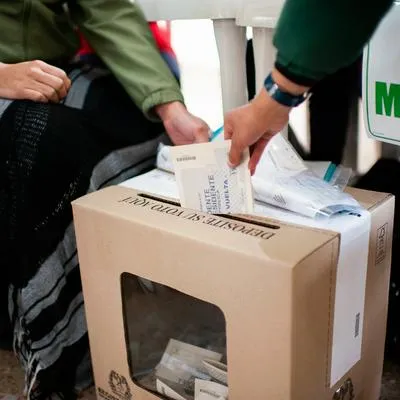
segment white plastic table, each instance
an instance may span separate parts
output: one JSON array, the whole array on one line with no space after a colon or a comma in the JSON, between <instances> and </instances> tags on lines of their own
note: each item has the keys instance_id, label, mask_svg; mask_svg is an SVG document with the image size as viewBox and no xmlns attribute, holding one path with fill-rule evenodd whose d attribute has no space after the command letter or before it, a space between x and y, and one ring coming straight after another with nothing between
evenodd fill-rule
<instances>
[{"instance_id":1,"label":"white plastic table","mask_svg":"<svg viewBox=\"0 0 400 400\"><path fill-rule=\"evenodd\" d=\"M161 20L204 19L209 19L213 20L215 36L220 60L221 83L223 106L224 112L230 110L247 102L247 91L245 61L246 39L246 32L244 27L240 27L235 24L238 0L139 0L138 2L142 8L147 19L152 21Z\"/></svg>"},{"instance_id":2,"label":"white plastic table","mask_svg":"<svg viewBox=\"0 0 400 400\"><path fill-rule=\"evenodd\" d=\"M285 0L239 0L237 4L236 25L246 27L248 26L253 28L253 42L256 77L256 91L258 92L263 86L264 80L273 67L276 51L273 45L273 37L275 28ZM281 133L287 137L287 127Z\"/></svg>"},{"instance_id":3,"label":"white plastic table","mask_svg":"<svg viewBox=\"0 0 400 400\"><path fill-rule=\"evenodd\" d=\"M246 48L246 27L252 27L256 75L256 89L260 90L266 76L273 66L275 50L272 44L273 35L279 15L285 0L137 0L143 10L146 17L149 21L166 20L199 19L213 19L214 30L220 62L222 99L224 112L247 103L247 90L245 56ZM357 114L351 117L352 127L345 151L345 164L356 170L357 166ZM282 134L287 135L286 128Z\"/></svg>"},{"instance_id":4,"label":"white plastic table","mask_svg":"<svg viewBox=\"0 0 400 400\"><path fill-rule=\"evenodd\" d=\"M245 58L246 50L246 27L255 27L253 31L253 37L256 73L257 91L262 87L263 80L272 67L275 51L272 45L272 37L274 28L283 4L284 0L153 0L138 0L147 19L152 20L206 19L213 19L214 31L220 62L222 100L224 113L248 102Z\"/></svg>"}]
</instances>

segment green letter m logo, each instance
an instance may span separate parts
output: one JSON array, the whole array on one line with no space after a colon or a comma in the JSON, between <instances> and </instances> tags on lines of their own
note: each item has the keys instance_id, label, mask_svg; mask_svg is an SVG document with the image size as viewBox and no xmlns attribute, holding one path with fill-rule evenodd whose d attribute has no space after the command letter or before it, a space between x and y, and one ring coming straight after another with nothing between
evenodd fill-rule
<instances>
[{"instance_id":1,"label":"green letter m logo","mask_svg":"<svg viewBox=\"0 0 400 400\"><path fill-rule=\"evenodd\" d=\"M387 83L378 81L376 84L376 91L375 95L376 103L376 114L381 115L385 114L388 118L392 116L392 111L394 108L394 115L396 118L400 118L400 84L391 84L387 85Z\"/></svg>"}]
</instances>

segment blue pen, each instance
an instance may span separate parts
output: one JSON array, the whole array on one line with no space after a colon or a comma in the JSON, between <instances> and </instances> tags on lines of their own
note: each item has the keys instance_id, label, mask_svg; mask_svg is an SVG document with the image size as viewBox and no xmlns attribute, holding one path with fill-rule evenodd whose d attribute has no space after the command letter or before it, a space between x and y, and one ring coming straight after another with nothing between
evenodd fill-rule
<instances>
[{"instance_id":1,"label":"blue pen","mask_svg":"<svg viewBox=\"0 0 400 400\"><path fill-rule=\"evenodd\" d=\"M216 139L219 135L222 131L223 133L223 126L221 126L221 127L214 131L211 136L210 139L210 141L212 141Z\"/></svg>"},{"instance_id":2,"label":"blue pen","mask_svg":"<svg viewBox=\"0 0 400 400\"><path fill-rule=\"evenodd\" d=\"M332 163L330 163L327 169L324 177L323 180L327 182L330 182L333 177L334 174L337 168L336 164Z\"/></svg>"}]
</instances>

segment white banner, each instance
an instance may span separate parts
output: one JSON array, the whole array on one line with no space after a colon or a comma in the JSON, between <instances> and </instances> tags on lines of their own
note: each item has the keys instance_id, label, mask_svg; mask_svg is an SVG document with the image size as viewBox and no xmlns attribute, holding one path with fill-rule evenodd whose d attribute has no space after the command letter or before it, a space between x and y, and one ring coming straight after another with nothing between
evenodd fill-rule
<instances>
[{"instance_id":1,"label":"white banner","mask_svg":"<svg viewBox=\"0 0 400 400\"><path fill-rule=\"evenodd\" d=\"M393 7L382 21L364 51L363 64L363 97L364 119L365 127L368 134L371 138L390 143L400 145L400 4L396 1Z\"/></svg>"}]
</instances>

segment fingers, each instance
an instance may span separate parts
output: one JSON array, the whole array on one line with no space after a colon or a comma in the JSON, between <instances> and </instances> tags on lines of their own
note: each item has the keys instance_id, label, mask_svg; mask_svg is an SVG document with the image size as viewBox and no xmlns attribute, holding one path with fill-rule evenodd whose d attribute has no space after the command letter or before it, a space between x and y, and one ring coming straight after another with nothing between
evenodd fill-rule
<instances>
[{"instance_id":1,"label":"fingers","mask_svg":"<svg viewBox=\"0 0 400 400\"><path fill-rule=\"evenodd\" d=\"M229 121L230 117L230 114L227 114L224 121L224 140L231 140L231 147L229 152L228 161L229 166L232 168L236 166L240 163L242 151L240 144L238 142L238 135L233 136L234 130L232 126Z\"/></svg>"},{"instance_id":2,"label":"fingers","mask_svg":"<svg viewBox=\"0 0 400 400\"><path fill-rule=\"evenodd\" d=\"M50 86L37 81L33 82L32 86L30 89L40 93L44 95L49 102L57 103L61 100L56 89Z\"/></svg>"},{"instance_id":3,"label":"fingers","mask_svg":"<svg viewBox=\"0 0 400 400\"><path fill-rule=\"evenodd\" d=\"M236 136L232 136L231 143L231 145L229 153L229 165L231 168L235 167L240 164L242 154L246 147L243 144L240 140L240 136L239 138L238 135L234 135Z\"/></svg>"},{"instance_id":4,"label":"fingers","mask_svg":"<svg viewBox=\"0 0 400 400\"><path fill-rule=\"evenodd\" d=\"M227 113L224 119L224 132L225 140L231 140L231 145L229 153L228 162L229 166L233 168L239 165L241 161L243 151L255 142L249 134L248 129L249 125L247 119L248 110L248 105L246 105Z\"/></svg>"},{"instance_id":5,"label":"fingers","mask_svg":"<svg viewBox=\"0 0 400 400\"><path fill-rule=\"evenodd\" d=\"M36 83L32 89L35 90L43 90L42 93L47 97L49 101L58 102L66 96L71 84L69 79L64 71L60 69L47 64L41 61L33 61L29 73L31 77Z\"/></svg>"},{"instance_id":6,"label":"fingers","mask_svg":"<svg viewBox=\"0 0 400 400\"><path fill-rule=\"evenodd\" d=\"M258 162L259 162L267 144L268 144L269 138L262 137L253 147L253 150L250 157L249 166L250 171L251 175L254 175Z\"/></svg>"},{"instance_id":7,"label":"fingers","mask_svg":"<svg viewBox=\"0 0 400 400\"><path fill-rule=\"evenodd\" d=\"M49 101L48 100L45 95L37 91L30 89L24 89L22 93L21 94L21 98L28 100L34 101L35 102L46 103Z\"/></svg>"},{"instance_id":8,"label":"fingers","mask_svg":"<svg viewBox=\"0 0 400 400\"><path fill-rule=\"evenodd\" d=\"M66 73L61 69L53 66L41 61L36 61L39 63L41 70L51 75L59 78L62 80L66 90L68 92L71 86L71 82Z\"/></svg>"},{"instance_id":9,"label":"fingers","mask_svg":"<svg viewBox=\"0 0 400 400\"><path fill-rule=\"evenodd\" d=\"M233 134L233 130L230 124L228 123L227 122L225 118L224 127L224 139L226 140L230 140L232 138Z\"/></svg>"},{"instance_id":10,"label":"fingers","mask_svg":"<svg viewBox=\"0 0 400 400\"><path fill-rule=\"evenodd\" d=\"M54 89L56 91L58 99L60 100L67 96L67 89L64 82L61 78L42 71L41 70L37 78L39 82Z\"/></svg>"}]
</instances>

